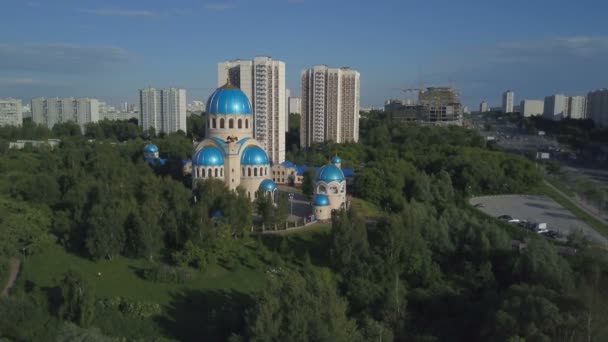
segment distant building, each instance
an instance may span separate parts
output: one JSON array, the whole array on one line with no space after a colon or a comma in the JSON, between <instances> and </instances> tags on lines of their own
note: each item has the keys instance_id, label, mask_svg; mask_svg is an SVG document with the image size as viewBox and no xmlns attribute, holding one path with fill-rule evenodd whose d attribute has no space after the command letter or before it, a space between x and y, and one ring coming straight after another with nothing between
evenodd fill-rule
<instances>
[{"instance_id":1,"label":"distant building","mask_svg":"<svg viewBox=\"0 0 608 342\"><path fill-rule=\"evenodd\" d=\"M21 126L23 121L22 103L21 100L15 99L0 99L0 126Z\"/></svg>"},{"instance_id":2,"label":"distant building","mask_svg":"<svg viewBox=\"0 0 608 342\"><path fill-rule=\"evenodd\" d=\"M426 111L424 106L415 104L410 104L405 101L401 100L397 100L391 99L386 102L384 108L384 112L386 113L387 117L393 120L403 121L420 122L424 120Z\"/></svg>"},{"instance_id":3,"label":"distant building","mask_svg":"<svg viewBox=\"0 0 608 342\"><path fill-rule=\"evenodd\" d=\"M19 140L12 142L9 143L9 148L14 149L22 149L26 147L27 146L35 147L37 148L43 146L49 146L50 148L54 148L58 146L61 142L61 140L57 139L47 139L46 141L42 140Z\"/></svg>"},{"instance_id":4,"label":"distant building","mask_svg":"<svg viewBox=\"0 0 608 342\"><path fill-rule=\"evenodd\" d=\"M290 97L289 100L289 113L292 113L301 114L301 99L298 97Z\"/></svg>"},{"instance_id":5,"label":"distant building","mask_svg":"<svg viewBox=\"0 0 608 342\"><path fill-rule=\"evenodd\" d=\"M274 60L270 57L256 57L252 60L235 60L218 63L218 86L224 85L227 80L245 93L253 105L253 130L254 138L261 143L273 163L279 163L285 160L285 133L287 129L287 120L288 114L287 109L286 84L286 67L283 61Z\"/></svg>"},{"instance_id":6,"label":"distant building","mask_svg":"<svg viewBox=\"0 0 608 342\"><path fill-rule=\"evenodd\" d=\"M545 97L544 102L544 108L543 117L549 120L559 121L566 117L568 112L568 97L562 94L556 94L549 96Z\"/></svg>"},{"instance_id":7,"label":"distant building","mask_svg":"<svg viewBox=\"0 0 608 342\"><path fill-rule=\"evenodd\" d=\"M87 98L36 98L31 101L32 118L35 123L46 125L48 128L52 128L55 124L70 121L77 123L84 132L84 126L88 123L99 121L99 102L97 99Z\"/></svg>"},{"instance_id":8,"label":"distant building","mask_svg":"<svg viewBox=\"0 0 608 342\"><path fill-rule=\"evenodd\" d=\"M505 113L511 113L513 112L514 100L514 92L510 90L507 90L507 91L503 93L502 100L502 112Z\"/></svg>"},{"instance_id":9,"label":"distant building","mask_svg":"<svg viewBox=\"0 0 608 342\"><path fill-rule=\"evenodd\" d=\"M330 68L324 65L318 65L301 72L301 109L300 146L309 147L314 143L320 143L328 141L332 141L336 143L355 142L359 140L360 77L359 71L346 67L338 68Z\"/></svg>"},{"instance_id":10,"label":"distant building","mask_svg":"<svg viewBox=\"0 0 608 342\"><path fill-rule=\"evenodd\" d=\"M143 130L147 130L153 128L158 133L171 133L179 131L186 132L186 89L171 88L163 89L147 88L139 90L139 108L141 109L139 115L139 123Z\"/></svg>"},{"instance_id":11,"label":"distant building","mask_svg":"<svg viewBox=\"0 0 608 342\"><path fill-rule=\"evenodd\" d=\"M544 101L542 100L532 100L526 99L521 101L520 106L520 111L524 117L528 117L538 115L543 115L544 111Z\"/></svg>"},{"instance_id":12,"label":"distant building","mask_svg":"<svg viewBox=\"0 0 608 342\"><path fill-rule=\"evenodd\" d=\"M489 106L487 102L486 101L482 101L480 104L479 108L479 112L482 113L488 112L489 110Z\"/></svg>"},{"instance_id":13,"label":"distant building","mask_svg":"<svg viewBox=\"0 0 608 342\"><path fill-rule=\"evenodd\" d=\"M118 112L114 111L116 112L111 112L99 113L99 119L102 120L123 120L121 121L129 120L134 118L139 120L139 114L134 112Z\"/></svg>"},{"instance_id":14,"label":"distant building","mask_svg":"<svg viewBox=\"0 0 608 342\"><path fill-rule=\"evenodd\" d=\"M449 124L462 125L463 107L459 99L456 89L449 87L430 87L422 90L419 93L419 104L425 107L426 112L424 120L425 122L437 125L442 125Z\"/></svg>"},{"instance_id":15,"label":"distant building","mask_svg":"<svg viewBox=\"0 0 608 342\"><path fill-rule=\"evenodd\" d=\"M586 106L587 108L587 100L585 96L570 96L568 98L567 117L573 119L585 119L587 111Z\"/></svg>"},{"instance_id":16,"label":"distant building","mask_svg":"<svg viewBox=\"0 0 608 342\"><path fill-rule=\"evenodd\" d=\"M593 120L596 125L602 127L608 126L608 89L600 89L589 92L587 96L587 117Z\"/></svg>"}]
</instances>

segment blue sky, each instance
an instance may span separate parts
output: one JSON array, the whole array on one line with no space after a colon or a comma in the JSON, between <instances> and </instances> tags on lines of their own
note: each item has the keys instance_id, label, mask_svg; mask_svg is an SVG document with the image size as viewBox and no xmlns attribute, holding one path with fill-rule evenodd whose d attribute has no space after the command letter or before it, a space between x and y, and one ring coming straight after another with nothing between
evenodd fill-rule
<instances>
[{"instance_id":1,"label":"blue sky","mask_svg":"<svg viewBox=\"0 0 608 342\"><path fill-rule=\"evenodd\" d=\"M287 62L287 86L298 95L300 71L316 64L353 67L361 72L361 105L380 106L386 98L402 98L399 88L438 85L452 85L458 88L465 103L475 108L482 98L497 106L502 90L514 89L517 103L523 98L540 98L550 93L583 94L594 88L608 87L608 1L490 0L400 0L352 1L332 0L218 0L206 1L184 0L2 0L3 17L0 21L0 97L18 97L27 102L35 96L92 96L111 103L135 101L137 89L148 86L164 87L173 86L187 88L189 101L206 98L216 85L218 61L266 55Z\"/></svg>"}]
</instances>

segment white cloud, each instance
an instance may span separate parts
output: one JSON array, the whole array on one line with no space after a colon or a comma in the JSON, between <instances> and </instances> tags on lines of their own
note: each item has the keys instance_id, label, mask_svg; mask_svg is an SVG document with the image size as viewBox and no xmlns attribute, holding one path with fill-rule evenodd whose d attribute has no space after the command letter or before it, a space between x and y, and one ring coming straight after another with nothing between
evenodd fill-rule
<instances>
[{"instance_id":1,"label":"white cloud","mask_svg":"<svg viewBox=\"0 0 608 342\"><path fill-rule=\"evenodd\" d=\"M4 87L11 86L40 86L57 85L61 84L59 82L32 78L28 77L0 77L0 86Z\"/></svg>"},{"instance_id":2,"label":"white cloud","mask_svg":"<svg viewBox=\"0 0 608 342\"><path fill-rule=\"evenodd\" d=\"M28 44L0 44L0 71L9 72L16 72L27 71L68 74L76 74L92 72L104 70L114 65L127 63L133 59L133 56L125 50L117 47L76 45L72 44L46 44L30 43Z\"/></svg>"},{"instance_id":3,"label":"white cloud","mask_svg":"<svg viewBox=\"0 0 608 342\"><path fill-rule=\"evenodd\" d=\"M81 12L95 15L104 16L114 16L137 17L152 17L156 15L154 12L147 10L134 10L112 9L82 9Z\"/></svg>"}]
</instances>

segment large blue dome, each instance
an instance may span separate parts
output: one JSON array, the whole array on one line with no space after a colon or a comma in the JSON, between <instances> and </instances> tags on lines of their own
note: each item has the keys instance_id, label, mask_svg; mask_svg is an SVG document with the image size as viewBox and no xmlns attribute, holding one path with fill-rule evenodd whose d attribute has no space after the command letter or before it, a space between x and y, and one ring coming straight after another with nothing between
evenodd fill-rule
<instances>
[{"instance_id":1,"label":"large blue dome","mask_svg":"<svg viewBox=\"0 0 608 342\"><path fill-rule=\"evenodd\" d=\"M334 165L325 165L318 171L316 179L318 181L322 181L327 183L335 181L341 182L345 180L344 174L339 168Z\"/></svg>"},{"instance_id":2,"label":"large blue dome","mask_svg":"<svg viewBox=\"0 0 608 342\"><path fill-rule=\"evenodd\" d=\"M269 159L265 151L261 148L257 146L249 146L245 148L245 150L241 158L241 165L265 165L270 164Z\"/></svg>"},{"instance_id":3,"label":"large blue dome","mask_svg":"<svg viewBox=\"0 0 608 342\"><path fill-rule=\"evenodd\" d=\"M193 164L196 166L224 166L224 157L222 152L218 148L214 147L205 147L196 153L193 159Z\"/></svg>"},{"instance_id":4,"label":"large blue dome","mask_svg":"<svg viewBox=\"0 0 608 342\"><path fill-rule=\"evenodd\" d=\"M158 153L159 151L158 147L155 145L150 143L145 146L143 150L144 153Z\"/></svg>"},{"instance_id":5,"label":"large blue dome","mask_svg":"<svg viewBox=\"0 0 608 342\"><path fill-rule=\"evenodd\" d=\"M313 206L329 206L330 203L329 198L327 195L321 194L316 194L313 199Z\"/></svg>"},{"instance_id":6,"label":"large blue dome","mask_svg":"<svg viewBox=\"0 0 608 342\"><path fill-rule=\"evenodd\" d=\"M227 84L215 90L215 91L209 98L207 102L206 111L209 114L250 114L252 113L250 101L244 92L228 83Z\"/></svg>"},{"instance_id":7,"label":"large blue dome","mask_svg":"<svg viewBox=\"0 0 608 342\"><path fill-rule=\"evenodd\" d=\"M269 179L264 179L260 184L259 189L263 191L269 191L271 192L277 189L277 186L275 182Z\"/></svg>"}]
</instances>

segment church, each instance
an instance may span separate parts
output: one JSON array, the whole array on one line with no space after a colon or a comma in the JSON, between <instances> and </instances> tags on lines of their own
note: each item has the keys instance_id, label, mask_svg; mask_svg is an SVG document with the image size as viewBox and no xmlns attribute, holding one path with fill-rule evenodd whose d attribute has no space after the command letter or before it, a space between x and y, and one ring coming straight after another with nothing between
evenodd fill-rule
<instances>
[{"instance_id":1,"label":"church","mask_svg":"<svg viewBox=\"0 0 608 342\"><path fill-rule=\"evenodd\" d=\"M208 179L218 179L223 181L230 190L236 190L239 185L253 202L260 192L276 201L279 188L273 180L276 176L266 152L260 143L253 138L253 116L251 103L245 93L229 82L214 91L207 101L206 112L206 139L195 143L192 159L190 163L193 188L200 181ZM325 165L316 170L314 194L311 205L316 220L329 220L333 210L343 209L347 207L346 194L346 179L341 168L341 159L337 156L332 159L331 164ZM157 165L160 159L158 148L152 144L144 146L144 158L152 165Z\"/></svg>"}]
</instances>

